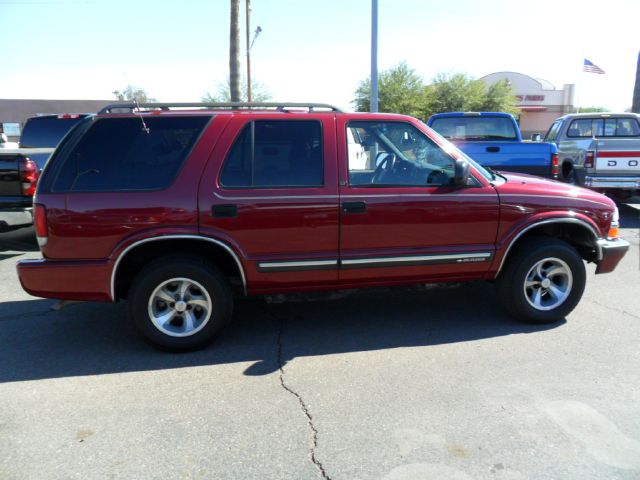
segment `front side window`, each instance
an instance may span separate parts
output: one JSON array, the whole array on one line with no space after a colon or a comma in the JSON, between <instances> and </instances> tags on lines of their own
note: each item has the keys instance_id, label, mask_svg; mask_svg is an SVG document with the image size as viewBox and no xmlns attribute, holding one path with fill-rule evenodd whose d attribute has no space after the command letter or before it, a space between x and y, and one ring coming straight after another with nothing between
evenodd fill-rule
<instances>
[{"instance_id":1,"label":"front side window","mask_svg":"<svg viewBox=\"0 0 640 480\"><path fill-rule=\"evenodd\" d=\"M317 121L259 120L248 123L237 138L224 164L220 177L220 185L229 188L266 188L289 187L318 187L323 185L323 160L321 123Z\"/></svg>"},{"instance_id":2,"label":"front side window","mask_svg":"<svg viewBox=\"0 0 640 480\"><path fill-rule=\"evenodd\" d=\"M349 171L349 182L351 186L414 186L418 187L448 185L452 183L454 176L454 160L422 132L409 123L401 122L384 122L354 121L347 125L347 148Z\"/></svg>"},{"instance_id":3,"label":"front side window","mask_svg":"<svg viewBox=\"0 0 640 480\"><path fill-rule=\"evenodd\" d=\"M62 192L76 191L91 192L150 190L166 188L172 182L186 157L209 120L211 116L186 116L182 117L145 117L143 122L142 117L110 118L97 119L64 159L53 185L53 191Z\"/></svg>"},{"instance_id":4,"label":"front side window","mask_svg":"<svg viewBox=\"0 0 640 480\"><path fill-rule=\"evenodd\" d=\"M554 142L560 129L561 123L560 121L555 121L551 126L545 136L544 141L547 142Z\"/></svg>"}]
</instances>

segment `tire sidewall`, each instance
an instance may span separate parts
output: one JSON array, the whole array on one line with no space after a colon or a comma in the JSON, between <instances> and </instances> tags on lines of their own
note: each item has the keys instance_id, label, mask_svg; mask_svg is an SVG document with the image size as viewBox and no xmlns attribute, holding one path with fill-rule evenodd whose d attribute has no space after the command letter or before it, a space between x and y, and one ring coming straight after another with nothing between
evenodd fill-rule
<instances>
[{"instance_id":1,"label":"tire sidewall","mask_svg":"<svg viewBox=\"0 0 640 480\"><path fill-rule=\"evenodd\" d=\"M210 343L218 332L227 325L231 318L233 302L231 292L225 277L216 267L191 258L173 258L154 262L147 266L137 275L130 292L129 301L130 316L136 328L145 339L155 346L165 350L174 351L184 351L202 348ZM205 327L192 335L184 337L174 337L161 332L153 323L149 316L148 309L148 301L155 289L163 282L175 277L184 277L198 282L208 292L212 302L211 315Z\"/></svg>"},{"instance_id":2,"label":"tire sidewall","mask_svg":"<svg viewBox=\"0 0 640 480\"><path fill-rule=\"evenodd\" d=\"M506 276L502 278L501 299L510 312L523 320L535 323L550 323L564 319L577 305L583 294L586 281L586 273L584 263L577 251L571 246L559 241L543 241L538 245L529 243L526 248L522 248ZM564 261L568 266L572 275L572 285L570 293L567 299L557 307L551 310L543 311L535 309L527 300L524 289L524 283L530 270L536 263L546 258L557 258Z\"/></svg>"}]
</instances>

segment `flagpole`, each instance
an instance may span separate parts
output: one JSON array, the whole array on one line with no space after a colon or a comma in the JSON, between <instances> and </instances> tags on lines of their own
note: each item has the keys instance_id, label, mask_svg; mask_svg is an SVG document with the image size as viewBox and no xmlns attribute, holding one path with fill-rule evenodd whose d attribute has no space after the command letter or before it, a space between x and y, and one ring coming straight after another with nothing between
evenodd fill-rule
<instances>
[{"instance_id":1,"label":"flagpole","mask_svg":"<svg viewBox=\"0 0 640 480\"><path fill-rule=\"evenodd\" d=\"M578 81L576 87L576 113L580 113L580 102L579 102L581 91L583 85L584 63L585 61L584 52L580 52L582 53L581 58L580 69L578 75Z\"/></svg>"}]
</instances>

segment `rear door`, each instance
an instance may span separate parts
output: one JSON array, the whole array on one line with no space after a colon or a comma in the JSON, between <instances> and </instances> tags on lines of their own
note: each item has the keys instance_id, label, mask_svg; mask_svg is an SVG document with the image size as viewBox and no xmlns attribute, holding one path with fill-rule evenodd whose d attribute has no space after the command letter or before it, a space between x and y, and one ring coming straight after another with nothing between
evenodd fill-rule
<instances>
[{"instance_id":1,"label":"rear door","mask_svg":"<svg viewBox=\"0 0 640 480\"><path fill-rule=\"evenodd\" d=\"M472 179L470 184L461 188L451 186L454 159L423 131L418 123L413 124L408 121L362 121L342 118L337 122L340 150L341 244L341 260L340 281L344 285L404 283L424 280L483 277L491 264L499 217L499 201L494 188L481 179ZM367 163L351 157L346 133L349 129L356 130L353 136L361 139L368 158Z\"/></svg>"},{"instance_id":2,"label":"rear door","mask_svg":"<svg viewBox=\"0 0 640 480\"><path fill-rule=\"evenodd\" d=\"M272 290L303 289L320 285L333 285L337 283L338 255L338 209L335 134L335 115L326 113L305 115L261 114L257 116L237 115L233 117L213 152L204 174L199 193L201 234L227 241L244 259L249 289L252 293L262 293Z\"/></svg>"}]
</instances>

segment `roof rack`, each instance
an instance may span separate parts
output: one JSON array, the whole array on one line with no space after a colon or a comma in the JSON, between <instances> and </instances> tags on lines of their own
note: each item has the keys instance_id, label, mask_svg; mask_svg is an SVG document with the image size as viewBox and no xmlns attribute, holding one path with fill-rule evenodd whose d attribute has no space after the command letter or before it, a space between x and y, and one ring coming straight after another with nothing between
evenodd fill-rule
<instances>
[{"instance_id":1,"label":"roof rack","mask_svg":"<svg viewBox=\"0 0 640 480\"><path fill-rule=\"evenodd\" d=\"M316 103L284 103L262 102L237 102L215 103L145 103L125 102L127 103L116 103L108 105L103 108L98 112L99 114L118 113L124 113L120 111L114 112L114 110L127 110L131 112L143 110L158 110L169 111L170 109L183 108L216 109L224 110L243 109L273 109L277 111L285 111L296 108L306 108L311 112L319 111L340 112L342 111L336 107L328 104Z\"/></svg>"}]
</instances>

